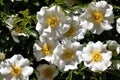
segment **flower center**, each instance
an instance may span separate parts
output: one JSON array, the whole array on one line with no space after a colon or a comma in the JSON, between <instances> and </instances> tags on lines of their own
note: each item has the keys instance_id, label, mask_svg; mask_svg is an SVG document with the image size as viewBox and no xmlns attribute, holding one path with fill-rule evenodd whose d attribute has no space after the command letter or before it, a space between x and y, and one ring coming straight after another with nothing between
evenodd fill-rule
<instances>
[{"instance_id":1,"label":"flower center","mask_svg":"<svg viewBox=\"0 0 120 80\"><path fill-rule=\"evenodd\" d=\"M17 26L19 25L14 22L14 29L16 32L17 33L22 33L22 31L21 27Z\"/></svg>"},{"instance_id":2,"label":"flower center","mask_svg":"<svg viewBox=\"0 0 120 80\"><path fill-rule=\"evenodd\" d=\"M53 15L51 16L47 19L48 26L49 25L53 28L57 26L58 24L58 20L56 16Z\"/></svg>"},{"instance_id":3,"label":"flower center","mask_svg":"<svg viewBox=\"0 0 120 80\"><path fill-rule=\"evenodd\" d=\"M18 66L12 66L11 72L10 72L13 76L17 77L21 75L22 71L21 73L21 68Z\"/></svg>"},{"instance_id":4,"label":"flower center","mask_svg":"<svg viewBox=\"0 0 120 80\"><path fill-rule=\"evenodd\" d=\"M75 55L73 51L70 49L66 49L68 50L65 50L63 55L64 59L69 60L73 59Z\"/></svg>"},{"instance_id":5,"label":"flower center","mask_svg":"<svg viewBox=\"0 0 120 80\"><path fill-rule=\"evenodd\" d=\"M52 78L54 74L54 72L52 68L50 67L46 67L48 68L44 69L44 73L43 73L45 77L50 78Z\"/></svg>"},{"instance_id":6,"label":"flower center","mask_svg":"<svg viewBox=\"0 0 120 80\"><path fill-rule=\"evenodd\" d=\"M92 61L98 62L102 60L102 56L100 51L96 50L95 49L92 53Z\"/></svg>"},{"instance_id":7,"label":"flower center","mask_svg":"<svg viewBox=\"0 0 120 80\"><path fill-rule=\"evenodd\" d=\"M99 23L103 20L103 16L102 12L98 11L95 11L92 16L93 20L98 23Z\"/></svg>"},{"instance_id":8,"label":"flower center","mask_svg":"<svg viewBox=\"0 0 120 80\"><path fill-rule=\"evenodd\" d=\"M76 31L74 26L72 25L70 25L70 29L64 34L66 37L74 36L75 32Z\"/></svg>"},{"instance_id":9,"label":"flower center","mask_svg":"<svg viewBox=\"0 0 120 80\"><path fill-rule=\"evenodd\" d=\"M42 52L43 50L44 55L46 55L46 56L51 54L52 53L52 49L49 44L48 46L45 42L42 47Z\"/></svg>"},{"instance_id":10,"label":"flower center","mask_svg":"<svg viewBox=\"0 0 120 80\"><path fill-rule=\"evenodd\" d=\"M22 33L22 31L20 27L15 27L15 31L18 33Z\"/></svg>"}]
</instances>

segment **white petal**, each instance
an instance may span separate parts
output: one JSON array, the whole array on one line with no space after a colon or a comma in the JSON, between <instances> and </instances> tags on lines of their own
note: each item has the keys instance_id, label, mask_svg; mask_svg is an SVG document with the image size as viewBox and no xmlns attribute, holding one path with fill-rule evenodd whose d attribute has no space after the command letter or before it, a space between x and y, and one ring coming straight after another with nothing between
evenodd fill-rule
<instances>
[{"instance_id":1,"label":"white petal","mask_svg":"<svg viewBox=\"0 0 120 80\"><path fill-rule=\"evenodd\" d=\"M40 34L42 32L43 28L43 26L38 22L36 25L36 29Z\"/></svg>"},{"instance_id":2,"label":"white petal","mask_svg":"<svg viewBox=\"0 0 120 80\"><path fill-rule=\"evenodd\" d=\"M82 28L89 30L91 30L93 27L93 23L91 23L85 20L86 21L81 21L81 24L80 24Z\"/></svg>"},{"instance_id":3,"label":"white petal","mask_svg":"<svg viewBox=\"0 0 120 80\"><path fill-rule=\"evenodd\" d=\"M117 65L117 69L120 70L120 62L118 62Z\"/></svg>"},{"instance_id":4,"label":"white petal","mask_svg":"<svg viewBox=\"0 0 120 80\"><path fill-rule=\"evenodd\" d=\"M112 56L112 52L110 51L106 52L108 53L102 53L102 56L104 60L110 60Z\"/></svg>"},{"instance_id":5,"label":"white petal","mask_svg":"<svg viewBox=\"0 0 120 80\"><path fill-rule=\"evenodd\" d=\"M46 56L41 58L41 61L43 59L49 62L51 62L52 55L48 56Z\"/></svg>"},{"instance_id":6,"label":"white petal","mask_svg":"<svg viewBox=\"0 0 120 80\"><path fill-rule=\"evenodd\" d=\"M25 76L30 76L33 72L33 68L28 66L26 66L22 68L22 75Z\"/></svg>"},{"instance_id":7,"label":"white petal","mask_svg":"<svg viewBox=\"0 0 120 80\"><path fill-rule=\"evenodd\" d=\"M70 28L70 24L64 24L63 27L62 32L63 34L67 32Z\"/></svg>"},{"instance_id":8,"label":"white petal","mask_svg":"<svg viewBox=\"0 0 120 80\"><path fill-rule=\"evenodd\" d=\"M107 69L107 65L106 67L104 63L91 63L93 64L91 68L91 70L96 72L99 71L103 71Z\"/></svg>"},{"instance_id":9,"label":"white petal","mask_svg":"<svg viewBox=\"0 0 120 80\"><path fill-rule=\"evenodd\" d=\"M56 55L60 54L63 49L63 47L60 43L54 50L54 52Z\"/></svg>"},{"instance_id":10,"label":"white petal","mask_svg":"<svg viewBox=\"0 0 120 80\"><path fill-rule=\"evenodd\" d=\"M15 20L16 20L14 15L11 15L13 16L9 16L11 17L4 22L6 23L8 28L11 30L12 29L14 25L13 24Z\"/></svg>"},{"instance_id":11,"label":"white petal","mask_svg":"<svg viewBox=\"0 0 120 80\"><path fill-rule=\"evenodd\" d=\"M35 51L37 50L41 50L41 49L40 45L36 42L33 47Z\"/></svg>"},{"instance_id":12,"label":"white petal","mask_svg":"<svg viewBox=\"0 0 120 80\"><path fill-rule=\"evenodd\" d=\"M87 53L91 54L92 49L93 51L93 47L90 43L90 45L86 45L88 46L83 48L83 53Z\"/></svg>"},{"instance_id":13,"label":"white petal","mask_svg":"<svg viewBox=\"0 0 120 80\"><path fill-rule=\"evenodd\" d=\"M106 12L104 16L106 17L110 17L113 13L112 9L106 9Z\"/></svg>"},{"instance_id":14,"label":"white petal","mask_svg":"<svg viewBox=\"0 0 120 80\"><path fill-rule=\"evenodd\" d=\"M117 52L118 55L120 52L120 46L118 46L116 50Z\"/></svg>"},{"instance_id":15,"label":"white petal","mask_svg":"<svg viewBox=\"0 0 120 80\"><path fill-rule=\"evenodd\" d=\"M73 70L78 68L77 65L65 65L64 71Z\"/></svg>"},{"instance_id":16,"label":"white petal","mask_svg":"<svg viewBox=\"0 0 120 80\"><path fill-rule=\"evenodd\" d=\"M13 76L10 80L18 80L20 79L16 79L18 78Z\"/></svg>"},{"instance_id":17,"label":"white petal","mask_svg":"<svg viewBox=\"0 0 120 80\"><path fill-rule=\"evenodd\" d=\"M117 22L116 27L117 32L120 33L120 18L118 18L116 22Z\"/></svg>"},{"instance_id":18,"label":"white petal","mask_svg":"<svg viewBox=\"0 0 120 80\"><path fill-rule=\"evenodd\" d=\"M92 60L91 54L89 53L83 53L82 55L83 61L84 61L88 62Z\"/></svg>"},{"instance_id":19,"label":"white petal","mask_svg":"<svg viewBox=\"0 0 120 80\"><path fill-rule=\"evenodd\" d=\"M60 6L55 5L51 7L47 10L50 11L60 12L61 10Z\"/></svg>"},{"instance_id":20,"label":"white petal","mask_svg":"<svg viewBox=\"0 0 120 80\"><path fill-rule=\"evenodd\" d=\"M60 71L64 71L65 67L65 63L61 60L59 61L59 65L56 66L58 66Z\"/></svg>"},{"instance_id":21,"label":"white petal","mask_svg":"<svg viewBox=\"0 0 120 80\"><path fill-rule=\"evenodd\" d=\"M21 59L23 59L22 55L20 54L12 56L10 59L7 60L13 65L17 63L15 62Z\"/></svg>"},{"instance_id":22,"label":"white petal","mask_svg":"<svg viewBox=\"0 0 120 80\"><path fill-rule=\"evenodd\" d=\"M107 20L103 20L105 21L102 23L100 23L101 28L103 28L105 30L111 30L112 28L112 27Z\"/></svg>"},{"instance_id":23,"label":"white petal","mask_svg":"<svg viewBox=\"0 0 120 80\"><path fill-rule=\"evenodd\" d=\"M10 68L8 67L3 67L0 69L0 73L3 75L6 75L10 73Z\"/></svg>"},{"instance_id":24,"label":"white petal","mask_svg":"<svg viewBox=\"0 0 120 80\"><path fill-rule=\"evenodd\" d=\"M94 34L98 34L99 35L105 30L103 29L99 26L95 26L93 27L97 27L92 29L94 30L90 31Z\"/></svg>"},{"instance_id":25,"label":"white petal","mask_svg":"<svg viewBox=\"0 0 120 80\"><path fill-rule=\"evenodd\" d=\"M29 65L29 60L27 59L23 59L15 62L18 62L16 64L22 67L23 66Z\"/></svg>"},{"instance_id":26,"label":"white petal","mask_svg":"<svg viewBox=\"0 0 120 80\"><path fill-rule=\"evenodd\" d=\"M79 46L81 46L79 42L75 42L70 45L72 45L72 49L75 50L79 48L81 47Z\"/></svg>"},{"instance_id":27,"label":"white petal","mask_svg":"<svg viewBox=\"0 0 120 80\"><path fill-rule=\"evenodd\" d=\"M96 3L95 2L91 2L88 6L87 10L92 12L92 11L96 10Z\"/></svg>"},{"instance_id":28,"label":"white petal","mask_svg":"<svg viewBox=\"0 0 120 80\"><path fill-rule=\"evenodd\" d=\"M97 41L93 47L94 47L94 50L99 50L100 52L104 51L104 47L102 42L98 41Z\"/></svg>"},{"instance_id":29,"label":"white petal","mask_svg":"<svg viewBox=\"0 0 120 80\"><path fill-rule=\"evenodd\" d=\"M21 40L19 40L17 35L19 35L15 32L17 31L12 31L11 33L13 40L17 43L21 42L19 41Z\"/></svg>"},{"instance_id":30,"label":"white petal","mask_svg":"<svg viewBox=\"0 0 120 80\"><path fill-rule=\"evenodd\" d=\"M83 52L79 51L77 51L76 54L78 58L79 62L78 60L78 63L82 63L80 62L83 61L83 57L82 56Z\"/></svg>"},{"instance_id":31,"label":"white petal","mask_svg":"<svg viewBox=\"0 0 120 80\"><path fill-rule=\"evenodd\" d=\"M98 3L97 1L96 7L98 8L102 8L100 9L104 8L103 9L107 6L107 2L105 1L100 1Z\"/></svg>"},{"instance_id":32,"label":"white petal","mask_svg":"<svg viewBox=\"0 0 120 80\"><path fill-rule=\"evenodd\" d=\"M44 16L45 13L46 15L46 11L47 7L42 7L38 13L37 11L38 19L39 17L40 16Z\"/></svg>"},{"instance_id":33,"label":"white petal","mask_svg":"<svg viewBox=\"0 0 120 80\"><path fill-rule=\"evenodd\" d=\"M19 33L18 36L28 36L24 33Z\"/></svg>"}]
</instances>

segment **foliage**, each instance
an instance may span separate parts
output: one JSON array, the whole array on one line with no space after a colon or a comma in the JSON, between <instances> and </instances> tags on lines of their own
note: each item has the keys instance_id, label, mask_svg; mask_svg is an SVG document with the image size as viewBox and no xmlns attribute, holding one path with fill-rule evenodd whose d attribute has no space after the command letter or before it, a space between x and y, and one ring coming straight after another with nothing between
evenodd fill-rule
<instances>
[{"instance_id":1,"label":"foliage","mask_svg":"<svg viewBox=\"0 0 120 80\"><path fill-rule=\"evenodd\" d=\"M42 6L50 6L54 4L56 4L60 5L63 9L63 10L67 10L71 11L71 13L80 8L85 7L89 4L92 0L75 0L77 2L75 2L69 6L67 5L66 4L66 0L25 0L12 2L9 0L0 0L0 52L6 53L5 54L7 59L8 58L12 57L15 54L21 54L25 57L29 59L32 64L31 65L35 70L39 64L47 63L47 62L43 60L44 61L37 62L33 54L33 45L35 41L36 40L37 40L39 35L35 29L36 23L37 22L36 15L37 11L39 11ZM84 65L83 62L82 63L78 65L79 70L73 70L65 72L59 72L59 75L53 80L114 80L119 80L120 78L120 70L108 70L104 72L100 73L96 73L89 70L87 67L83 66ZM105 42L108 40L116 40L119 44L120 42L120 34L118 34L115 28L109 31L105 31L101 34L99 35L87 33L84 39L80 40L80 43L86 44L87 43L90 41L94 41L95 42L99 40L100 41ZM13 15L14 13L17 17L17 19L14 24L16 25L16 24L20 26L27 35L27 37L21 36L19 36L20 42L21 43L16 43L14 42L9 30L6 26L5 21L10 15ZM116 22L116 19L120 17L120 1L118 0L106 0L107 2L113 6L114 14L114 21ZM38 71L34 70L33 74L30 76L30 80L36 80L36 76L35 78L37 72ZM119 59L120 61L120 53L118 56L114 56L113 59L114 60ZM115 24L114 22L113 27L116 27L116 23ZM93 0L94 1L100 1L98 0ZM0 77L1 79L1 75Z\"/></svg>"}]
</instances>

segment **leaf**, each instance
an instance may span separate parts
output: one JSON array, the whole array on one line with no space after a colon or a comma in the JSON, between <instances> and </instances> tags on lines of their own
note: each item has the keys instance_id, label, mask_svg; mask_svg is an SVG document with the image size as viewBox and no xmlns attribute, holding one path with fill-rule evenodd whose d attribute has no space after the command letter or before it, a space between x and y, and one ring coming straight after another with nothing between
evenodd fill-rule
<instances>
[{"instance_id":1,"label":"leaf","mask_svg":"<svg viewBox=\"0 0 120 80\"><path fill-rule=\"evenodd\" d=\"M116 77L120 78L120 70L119 72L112 70L107 70L109 71L105 71L111 74Z\"/></svg>"},{"instance_id":2,"label":"leaf","mask_svg":"<svg viewBox=\"0 0 120 80\"><path fill-rule=\"evenodd\" d=\"M69 73L67 77L66 76L66 80L72 80L72 71L69 71Z\"/></svg>"},{"instance_id":3,"label":"leaf","mask_svg":"<svg viewBox=\"0 0 120 80\"><path fill-rule=\"evenodd\" d=\"M27 9L23 11L19 11L20 14L24 16L24 18L28 18L27 17L29 14L29 10Z\"/></svg>"},{"instance_id":4,"label":"leaf","mask_svg":"<svg viewBox=\"0 0 120 80\"><path fill-rule=\"evenodd\" d=\"M33 30L30 30L29 36L30 35L34 37L34 38L38 39L38 35L39 36L37 32Z\"/></svg>"},{"instance_id":5,"label":"leaf","mask_svg":"<svg viewBox=\"0 0 120 80\"><path fill-rule=\"evenodd\" d=\"M23 21L24 21L24 19L18 18L17 18L14 23L15 24L17 24Z\"/></svg>"}]
</instances>

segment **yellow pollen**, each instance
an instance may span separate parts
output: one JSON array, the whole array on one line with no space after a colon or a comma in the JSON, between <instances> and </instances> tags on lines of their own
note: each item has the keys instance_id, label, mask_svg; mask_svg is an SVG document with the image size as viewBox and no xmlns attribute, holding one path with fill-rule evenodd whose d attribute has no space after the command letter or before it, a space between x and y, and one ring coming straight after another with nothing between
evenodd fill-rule
<instances>
[{"instance_id":1,"label":"yellow pollen","mask_svg":"<svg viewBox=\"0 0 120 80\"><path fill-rule=\"evenodd\" d=\"M73 51L69 49L68 49L66 50L65 50L63 55L64 59L69 60L73 59L75 55Z\"/></svg>"},{"instance_id":2,"label":"yellow pollen","mask_svg":"<svg viewBox=\"0 0 120 80\"><path fill-rule=\"evenodd\" d=\"M46 67L48 68L44 69L44 73L43 71L44 76L51 79L53 77L54 73L53 69L50 67Z\"/></svg>"},{"instance_id":3,"label":"yellow pollen","mask_svg":"<svg viewBox=\"0 0 120 80\"><path fill-rule=\"evenodd\" d=\"M16 77L20 76L22 72L21 73L21 68L18 66L12 66L11 73L10 71L11 75L12 75Z\"/></svg>"},{"instance_id":4,"label":"yellow pollen","mask_svg":"<svg viewBox=\"0 0 120 80\"><path fill-rule=\"evenodd\" d=\"M42 47L43 54L46 56L51 54L52 53L52 49L51 46L45 43L44 43Z\"/></svg>"},{"instance_id":5,"label":"yellow pollen","mask_svg":"<svg viewBox=\"0 0 120 80\"><path fill-rule=\"evenodd\" d=\"M58 24L58 20L56 16L52 15L53 16L50 16L47 20L48 25L51 25L49 26L53 28L56 27Z\"/></svg>"},{"instance_id":6,"label":"yellow pollen","mask_svg":"<svg viewBox=\"0 0 120 80\"><path fill-rule=\"evenodd\" d=\"M22 33L22 31L20 27L16 26L15 29L16 32L18 33Z\"/></svg>"},{"instance_id":7,"label":"yellow pollen","mask_svg":"<svg viewBox=\"0 0 120 80\"><path fill-rule=\"evenodd\" d=\"M102 56L100 51L96 50L92 51L92 61L98 62L102 60Z\"/></svg>"},{"instance_id":8,"label":"yellow pollen","mask_svg":"<svg viewBox=\"0 0 120 80\"><path fill-rule=\"evenodd\" d=\"M103 20L103 16L102 12L98 11L95 11L92 16L93 20L98 23L99 23Z\"/></svg>"},{"instance_id":9,"label":"yellow pollen","mask_svg":"<svg viewBox=\"0 0 120 80\"><path fill-rule=\"evenodd\" d=\"M21 27L17 26L19 25L14 22L13 26L14 24L14 29L16 32L17 33L22 33L22 31Z\"/></svg>"},{"instance_id":10,"label":"yellow pollen","mask_svg":"<svg viewBox=\"0 0 120 80\"><path fill-rule=\"evenodd\" d=\"M64 34L66 37L74 36L75 32L76 31L74 26L72 25L70 25L70 29Z\"/></svg>"}]
</instances>

